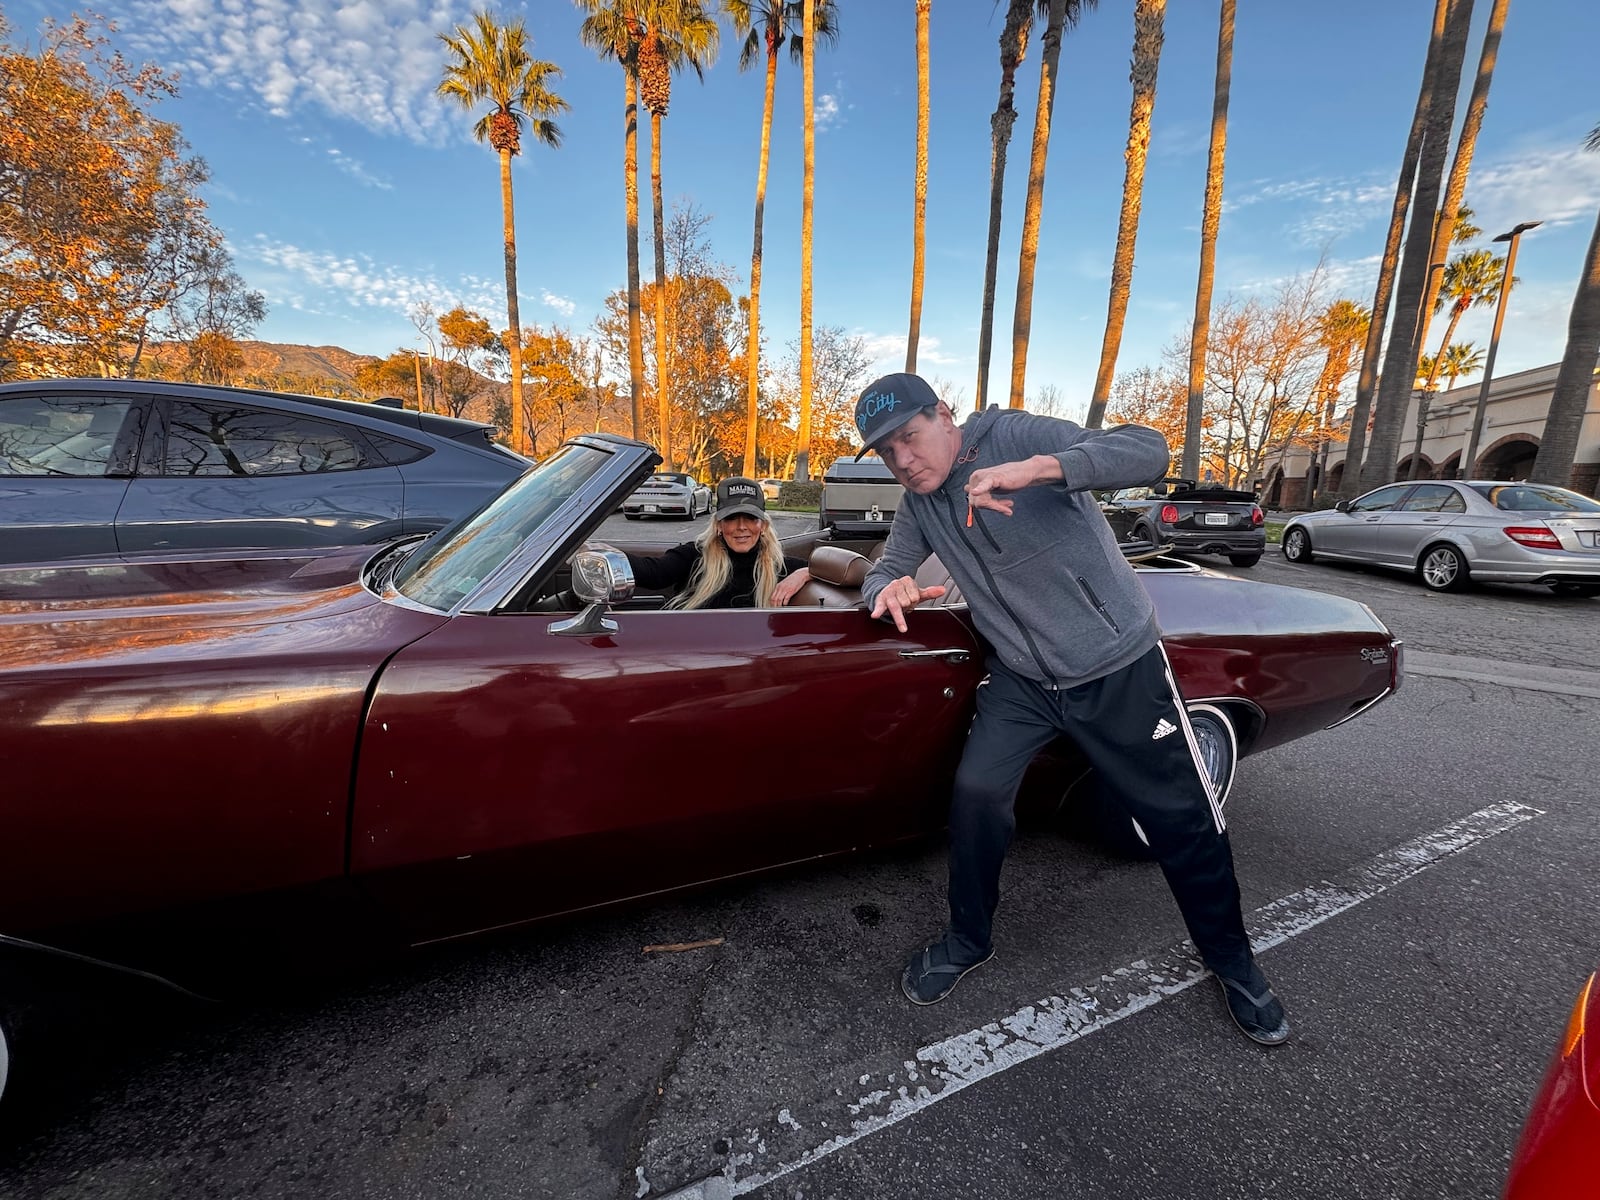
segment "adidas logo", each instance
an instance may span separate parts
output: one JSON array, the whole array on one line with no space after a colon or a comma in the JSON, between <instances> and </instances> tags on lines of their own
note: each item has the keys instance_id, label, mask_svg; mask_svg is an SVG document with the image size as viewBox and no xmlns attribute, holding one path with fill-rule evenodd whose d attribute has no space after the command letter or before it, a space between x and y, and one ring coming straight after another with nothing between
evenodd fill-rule
<instances>
[{"instance_id":1,"label":"adidas logo","mask_svg":"<svg viewBox=\"0 0 1600 1200\"><path fill-rule=\"evenodd\" d=\"M1163 718L1159 720L1152 734L1152 740L1158 740L1167 736L1176 731L1178 727Z\"/></svg>"}]
</instances>

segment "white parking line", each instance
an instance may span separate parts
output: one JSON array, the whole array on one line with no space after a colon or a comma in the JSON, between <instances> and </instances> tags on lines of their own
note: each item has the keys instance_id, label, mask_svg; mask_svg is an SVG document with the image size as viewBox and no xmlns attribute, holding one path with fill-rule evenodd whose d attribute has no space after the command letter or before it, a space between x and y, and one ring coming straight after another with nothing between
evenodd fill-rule
<instances>
[{"instance_id":1,"label":"white parking line","mask_svg":"<svg viewBox=\"0 0 1600 1200\"><path fill-rule=\"evenodd\" d=\"M1084 1038L1188 988L1208 976L1187 940L1151 960L1137 960L1061 995L1047 997L994 1022L923 1047L887 1076L853 1075L834 1091L835 1096L807 1109L797 1104L781 1107L771 1119L729 1138L731 1151L722 1173L670 1192L662 1200L721 1200L746 1193L897 1123L993 1075ZM1338 877L1274 901L1254 911L1248 919L1252 943L1258 952L1276 946L1382 893L1450 857L1543 814L1513 801L1487 807L1382 853ZM646 1172L640 1170L638 1197L651 1194ZM804 1123L791 1114L803 1112Z\"/></svg>"}]
</instances>

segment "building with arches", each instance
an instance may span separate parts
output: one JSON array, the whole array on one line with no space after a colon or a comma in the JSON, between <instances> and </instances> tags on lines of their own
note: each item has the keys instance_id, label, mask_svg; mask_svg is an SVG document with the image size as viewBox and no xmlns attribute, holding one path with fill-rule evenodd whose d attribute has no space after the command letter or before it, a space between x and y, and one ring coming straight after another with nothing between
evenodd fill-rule
<instances>
[{"instance_id":1,"label":"building with arches","mask_svg":"<svg viewBox=\"0 0 1600 1200\"><path fill-rule=\"evenodd\" d=\"M1495 378L1491 383L1475 464L1463 477L1478 479L1526 479L1536 457L1560 364L1556 363ZM1407 412L1399 456L1392 479L1412 478L1412 462L1416 460L1415 478L1462 478L1461 467L1482 384L1475 383L1432 394L1414 390ZM1319 492L1325 496L1340 490L1347 465L1343 440L1328 445L1325 473L1315 461L1321 452L1305 446L1289 446L1268 462L1260 487L1263 505L1271 509L1304 509ZM1599 379L1591 386L1569 486L1590 496L1600 495L1600 383Z\"/></svg>"}]
</instances>

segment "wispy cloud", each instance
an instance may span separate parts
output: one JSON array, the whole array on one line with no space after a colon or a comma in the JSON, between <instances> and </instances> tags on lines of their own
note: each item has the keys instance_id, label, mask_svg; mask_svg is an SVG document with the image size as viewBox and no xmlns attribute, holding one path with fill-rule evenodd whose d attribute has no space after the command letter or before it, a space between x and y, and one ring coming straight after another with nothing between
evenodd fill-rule
<instances>
[{"instance_id":1,"label":"wispy cloud","mask_svg":"<svg viewBox=\"0 0 1600 1200\"><path fill-rule=\"evenodd\" d=\"M397 134L423 144L441 141L457 118L433 96L443 62L436 32L467 19L468 5L451 0L258 0L216 3L211 0L129 0L120 24L131 45L177 70L185 82L223 91L248 93L271 114L282 117L313 108L383 134Z\"/></svg>"},{"instance_id":2,"label":"wispy cloud","mask_svg":"<svg viewBox=\"0 0 1600 1200\"><path fill-rule=\"evenodd\" d=\"M345 154L335 147L328 147L327 153L334 165L341 171L363 185L387 191L393 190L394 185L389 181L368 171L361 162Z\"/></svg>"},{"instance_id":3,"label":"wispy cloud","mask_svg":"<svg viewBox=\"0 0 1600 1200\"><path fill-rule=\"evenodd\" d=\"M239 257L261 265L266 271L251 274L272 301L303 311L328 311L336 306L360 310L378 309L403 314L424 301L442 311L458 305L487 314L503 311L504 295L493 282L469 275L453 280L409 273L391 265L379 263L366 256L337 256L258 236L237 249Z\"/></svg>"},{"instance_id":4,"label":"wispy cloud","mask_svg":"<svg viewBox=\"0 0 1600 1200\"><path fill-rule=\"evenodd\" d=\"M558 312L565 317L570 319L576 312L577 306L575 302L567 298L553 293L548 290L543 290L540 297L542 303Z\"/></svg>"},{"instance_id":5,"label":"wispy cloud","mask_svg":"<svg viewBox=\"0 0 1600 1200\"><path fill-rule=\"evenodd\" d=\"M906 356L906 334L885 334L857 329L854 336L861 337L875 373L882 374L903 370ZM929 367L945 367L963 364L970 360L943 352L938 336L921 335L918 342L919 373L926 374Z\"/></svg>"},{"instance_id":6,"label":"wispy cloud","mask_svg":"<svg viewBox=\"0 0 1600 1200\"><path fill-rule=\"evenodd\" d=\"M820 132L834 125L842 122L841 109L839 98L832 94L823 94L816 97L815 104L815 129Z\"/></svg>"},{"instance_id":7,"label":"wispy cloud","mask_svg":"<svg viewBox=\"0 0 1600 1200\"><path fill-rule=\"evenodd\" d=\"M1470 174L1466 191L1467 202L1476 210L1474 220L1490 235L1501 232L1522 221L1541 220L1552 227L1593 219L1600 202L1600 156L1573 145L1556 148L1531 149L1518 155L1482 164Z\"/></svg>"}]
</instances>

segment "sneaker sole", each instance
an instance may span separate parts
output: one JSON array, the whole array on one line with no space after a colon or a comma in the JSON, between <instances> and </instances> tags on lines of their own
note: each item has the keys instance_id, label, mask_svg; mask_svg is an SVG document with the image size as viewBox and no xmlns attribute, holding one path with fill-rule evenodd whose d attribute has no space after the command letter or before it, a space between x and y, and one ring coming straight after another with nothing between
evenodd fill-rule
<instances>
[{"instance_id":1,"label":"sneaker sole","mask_svg":"<svg viewBox=\"0 0 1600 1200\"><path fill-rule=\"evenodd\" d=\"M1223 996L1225 1009L1233 1022L1245 1036L1259 1044L1267 1046L1281 1045L1289 1039L1291 1031L1286 1022L1281 1032L1273 1031L1266 1033L1253 1031L1240 1022L1229 1003L1227 986L1220 977L1216 977Z\"/></svg>"},{"instance_id":2,"label":"sneaker sole","mask_svg":"<svg viewBox=\"0 0 1600 1200\"><path fill-rule=\"evenodd\" d=\"M993 950L988 956L970 965L955 976L949 987L937 997L924 1000L914 994L907 984L907 972L903 970L900 984L903 995L914 1004L920 1006L930 1006L938 1003L948 997L963 978L992 959Z\"/></svg>"}]
</instances>

